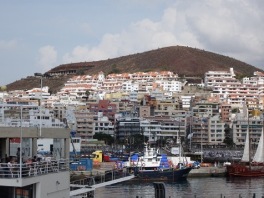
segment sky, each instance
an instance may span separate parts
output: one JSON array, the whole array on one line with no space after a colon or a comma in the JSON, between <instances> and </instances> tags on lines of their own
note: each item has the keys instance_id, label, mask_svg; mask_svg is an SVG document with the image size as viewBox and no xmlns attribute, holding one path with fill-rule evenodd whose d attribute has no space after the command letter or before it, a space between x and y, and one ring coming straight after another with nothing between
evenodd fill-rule
<instances>
[{"instance_id":1,"label":"sky","mask_svg":"<svg viewBox=\"0 0 264 198\"><path fill-rule=\"evenodd\" d=\"M22 78L33 75L37 72L43 73L61 64L78 62L103 60L147 51L169 46L187 46L202 49L231 57L242 61L264 70L264 0L258 0L93 0L22 0L0 0L0 66L1 70L0 77L0 86L6 85Z\"/></svg>"}]
</instances>

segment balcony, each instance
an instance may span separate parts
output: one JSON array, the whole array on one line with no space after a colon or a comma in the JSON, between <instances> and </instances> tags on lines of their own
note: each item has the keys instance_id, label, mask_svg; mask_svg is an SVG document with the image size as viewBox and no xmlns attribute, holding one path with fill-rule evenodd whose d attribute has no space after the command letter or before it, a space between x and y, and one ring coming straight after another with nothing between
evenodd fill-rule
<instances>
[{"instance_id":1,"label":"balcony","mask_svg":"<svg viewBox=\"0 0 264 198\"><path fill-rule=\"evenodd\" d=\"M57 160L49 160L36 162L28 163L24 163L20 164L16 163L0 163L0 180L2 187L3 185L10 186L23 186L23 183L31 183L29 182L35 183L41 175L42 176L52 174L60 173L69 171L69 160L61 159Z\"/></svg>"}]
</instances>

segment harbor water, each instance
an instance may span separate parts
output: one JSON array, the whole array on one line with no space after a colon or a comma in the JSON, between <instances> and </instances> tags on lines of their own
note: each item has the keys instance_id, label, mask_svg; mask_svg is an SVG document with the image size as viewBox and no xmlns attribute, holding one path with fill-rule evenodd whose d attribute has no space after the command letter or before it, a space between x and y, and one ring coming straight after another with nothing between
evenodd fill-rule
<instances>
[{"instance_id":1,"label":"harbor water","mask_svg":"<svg viewBox=\"0 0 264 198\"><path fill-rule=\"evenodd\" d=\"M264 198L264 178L236 178L214 177L204 177L202 178L189 178L185 181L172 183L165 183L166 198L232 198ZM96 189L94 196L96 198L155 198L155 190L154 186L152 182L143 182L130 181L121 183Z\"/></svg>"}]
</instances>

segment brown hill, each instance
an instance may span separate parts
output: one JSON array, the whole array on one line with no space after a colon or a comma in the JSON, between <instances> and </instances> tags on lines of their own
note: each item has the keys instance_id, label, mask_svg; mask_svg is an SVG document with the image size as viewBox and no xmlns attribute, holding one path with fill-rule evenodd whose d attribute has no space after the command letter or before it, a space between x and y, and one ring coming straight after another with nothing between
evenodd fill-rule
<instances>
[{"instance_id":1,"label":"brown hill","mask_svg":"<svg viewBox=\"0 0 264 198\"><path fill-rule=\"evenodd\" d=\"M210 71L226 71L232 67L237 75L237 77L248 76L252 76L254 71L262 71L262 70L246 63L240 61L233 58L202 50L189 47L177 46L172 46L135 54L106 60L87 62L83 62L60 65L45 73L53 76L51 77L43 78L43 86L49 86L51 91L54 93L58 91L69 78L74 75L85 74L92 75L102 71L106 74L113 73L123 73L127 72L131 73L135 72L162 71L166 70L171 71L185 77L196 77L203 78L205 72ZM25 89L29 89L40 86L39 79L31 76L14 82L6 86L8 90Z\"/></svg>"}]
</instances>

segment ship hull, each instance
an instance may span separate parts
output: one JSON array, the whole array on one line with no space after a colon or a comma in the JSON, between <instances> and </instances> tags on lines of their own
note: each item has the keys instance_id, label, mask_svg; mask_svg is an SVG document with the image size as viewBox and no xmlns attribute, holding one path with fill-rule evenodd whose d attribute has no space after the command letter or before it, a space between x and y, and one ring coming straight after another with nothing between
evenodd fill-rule
<instances>
[{"instance_id":1,"label":"ship hull","mask_svg":"<svg viewBox=\"0 0 264 198\"><path fill-rule=\"evenodd\" d=\"M156 170L136 170L135 173L135 180L140 180L157 181L173 181L171 182L182 180L186 180L190 171L193 169L189 167L181 169Z\"/></svg>"},{"instance_id":2,"label":"ship hull","mask_svg":"<svg viewBox=\"0 0 264 198\"><path fill-rule=\"evenodd\" d=\"M252 167L244 165L230 165L226 167L227 169L227 176L236 177L264 177L264 166L256 166Z\"/></svg>"}]
</instances>

